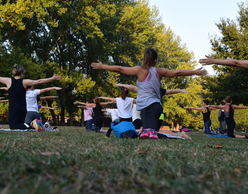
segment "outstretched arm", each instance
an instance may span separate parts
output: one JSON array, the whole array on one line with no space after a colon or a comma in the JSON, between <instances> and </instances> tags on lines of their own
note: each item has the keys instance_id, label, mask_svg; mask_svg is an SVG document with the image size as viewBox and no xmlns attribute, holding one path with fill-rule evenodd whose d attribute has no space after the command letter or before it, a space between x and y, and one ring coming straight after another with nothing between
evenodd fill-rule
<instances>
[{"instance_id":1,"label":"outstretched arm","mask_svg":"<svg viewBox=\"0 0 248 194\"><path fill-rule=\"evenodd\" d=\"M102 69L113 72L121 73L127 75L132 75L130 76L138 75L139 71L141 67L140 66L130 67L114 66L105 65L101 62L98 59L98 63L93 63L90 65L94 68L92 69Z\"/></svg>"},{"instance_id":2,"label":"outstretched arm","mask_svg":"<svg viewBox=\"0 0 248 194\"><path fill-rule=\"evenodd\" d=\"M50 87L48 88L40 89L40 94L53 90L60 90L63 88L59 87Z\"/></svg>"},{"instance_id":3,"label":"outstretched arm","mask_svg":"<svg viewBox=\"0 0 248 194\"><path fill-rule=\"evenodd\" d=\"M39 107L45 109L55 110L55 108L43 106Z\"/></svg>"},{"instance_id":4,"label":"outstretched arm","mask_svg":"<svg viewBox=\"0 0 248 194\"><path fill-rule=\"evenodd\" d=\"M110 102L101 102L100 105L103 106L108 106L106 105L111 104L116 103L116 101L112 101Z\"/></svg>"},{"instance_id":5,"label":"outstretched arm","mask_svg":"<svg viewBox=\"0 0 248 194\"><path fill-rule=\"evenodd\" d=\"M166 90L166 95L171 94L183 93L187 93L190 92L185 89L172 89L170 90Z\"/></svg>"},{"instance_id":6,"label":"outstretched arm","mask_svg":"<svg viewBox=\"0 0 248 194\"><path fill-rule=\"evenodd\" d=\"M190 109L199 111L203 111L203 110L202 106L201 108L190 107L186 106L183 108L188 109Z\"/></svg>"},{"instance_id":7,"label":"outstretched arm","mask_svg":"<svg viewBox=\"0 0 248 194\"><path fill-rule=\"evenodd\" d=\"M244 68L248 68L248 60L243 60L227 59L214 59L206 55L206 59L200 59L199 62L200 64L205 65L217 64L219 65L228 66Z\"/></svg>"},{"instance_id":8,"label":"outstretched arm","mask_svg":"<svg viewBox=\"0 0 248 194\"><path fill-rule=\"evenodd\" d=\"M58 98L58 96L46 96L44 97L40 97L40 101L46 100L49 99Z\"/></svg>"},{"instance_id":9,"label":"outstretched arm","mask_svg":"<svg viewBox=\"0 0 248 194\"><path fill-rule=\"evenodd\" d=\"M116 99L115 98L105 97L99 97L99 98L110 101L115 102L116 102Z\"/></svg>"},{"instance_id":10,"label":"outstretched arm","mask_svg":"<svg viewBox=\"0 0 248 194\"><path fill-rule=\"evenodd\" d=\"M76 106L79 108L86 109L86 106L80 105Z\"/></svg>"},{"instance_id":11,"label":"outstretched arm","mask_svg":"<svg viewBox=\"0 0 248 194\"><path fill-rule=\"evenodd\" d=\"M74 105L78 104L90 107L95 108L96 106L96 104L94 103L87 103L76 101L73 103Z\"/></svg>"},{"instance_id":12,"label":"outstretched arm","mask_svg":"<svg viewBox=\"0 0 248 194\"><path fill-rule=\"evenodd\" d=\"M243 106L233 105L233 108L236 109L248 109L248 106Z\"/></svg>"},{"instance_id":13,"label":"outstretched arm","mask_svg":"<svg viewBox=\"0 0 248 194\"><path fill-rule=\"evenodd\" d=\"M7 102L10 100L0 100L0 103Z\"/></svg>"},{"instance_id":14,"label":"outstretched arm","mask_svg":"<svg viewBox=\"0 0 248 194\"><path fill-rule=\"evenodd\" d=\"M6 87L0 87L0 89L8 91L8 88Z\"/></svg>"},{"instance_id":15,"label":"outstretched arm","mask_svg":"<svg viewBox=\"0 0 248 194\"><path fill-rule=\"evenodd\" d=\"M11 83L11 78L5 77L0 77L0 83L2 83L6 85L7 87L7 91L9 87L10 89ZM5 87L2 87L2 89L5 89Z\"/></svg>"},{"instance_id":16,"label":"outstretched arm","mask_svg":"<svg viewBox=\"0 0 248 194\"><path fill-rule=\"evenodd\" d=\"M220 108L210 107L209 106L209 110L215 110Z\"/></svg>"},{"instance_id":17,"label":"outstretched arm","mask_svg":"<svg viewBox=\"0 0 248 194\"><path fill-rule=\"evenodd\" d=\"M138 90L137 86L125 84L117 83L119 84L115 84L115 85L120 87L124 87L132 91L137 92L138 92Z\"/></svg>"},{"instance_id":18,"label":"outstretched arm","mask_svg":"<svg viewBox=\"0 0 248 194\"><path fill-rule=\"evenodd\" d=\"M228 106L224 105L208 105L208 107L212 109L212 108L217 109L222 109L226 111L228 111Z\"/></svg>"},{"instance_id":19,"label":"outstretched arm","mask_svg":"<svg viewBox=\"0 0 248 194\"><path fill-rule=\"evenodd\" d=\"M201 68L194 70L170 70L163 68L157 68L157 72L160 79L162 79L164 77L169 77L184 76L197 75L202 76L206 75L207 71L206 70L202 70L202 68Z\"/></svg>"},{"instance_id":20,"label":"outstretched arm","mask_svg":"<svg viewBox=\"0 0 248 194\"><path fill-rule=\"evenodd\" d=\"M47 78L36 80L24 79L23 82L24 87L26 88L27 86L31 86L41 84L47 83L55 80L60 80L61 78L61 76L57 76L55 73L55 75L51 76L53 77Z\"/></svg>"}]
</instances>

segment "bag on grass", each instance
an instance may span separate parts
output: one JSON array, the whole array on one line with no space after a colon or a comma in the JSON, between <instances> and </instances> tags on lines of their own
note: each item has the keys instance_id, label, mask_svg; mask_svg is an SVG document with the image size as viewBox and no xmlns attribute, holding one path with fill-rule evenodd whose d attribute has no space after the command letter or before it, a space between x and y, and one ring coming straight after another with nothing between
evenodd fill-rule
<instances>
[{"instance_id":1,"label":"bag on grass","mask_svg":"<svg viewBox=\"0 0 248 194\"><path fill-rule=\"evenodd\" d=\"M111 128L113 131L116 137L121 138L129 138L127 137L134 138L138 138L137 133L134 126L132 122L123 121L119 123L118 124L114 123L111 124Z\"/></svg>"}]
</instances>

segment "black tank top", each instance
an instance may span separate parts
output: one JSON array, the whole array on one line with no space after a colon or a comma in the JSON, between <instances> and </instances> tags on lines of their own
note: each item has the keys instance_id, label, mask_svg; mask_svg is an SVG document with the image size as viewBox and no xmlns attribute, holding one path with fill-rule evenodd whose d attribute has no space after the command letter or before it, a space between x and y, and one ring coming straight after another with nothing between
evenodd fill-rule
<instances>
[{"instance_id":1,"label":"black tank top","mask_svg":"<svg viewBox=\"0 0 248 194\"><path fill-rule=\"evenodd\" d=\"M101 107L100 103L96 103L96 107L94 109L93 107L94 115L95 116L102 116L102 105Z\"/></svg>"},{"instance_id":2,"label":"black tank top","mask_svg":"<svg viewBox=\"0 0 248 194\"><path fill-rule=\"evenodd\" d=\"M204 113L202 111L203 117L204 123L205 123L210 120L210 112L208 108L209 107L206 107L207 111L208 112Z\"/></svg>"},{"instance_id":3,"label":"black tank top","mask_svg":"<svg viewBox=\"0 0 248 194\"><path fill-rule=\"evenodd\" d=\"M232 105L228 105L229 107L228 117L226 114L226 119L233 120L234 115L234 111Z\"/></svg>"},{"instance_id":4,"label":"black tank top","mask_svg":"<svg viewBox=\"0 0 248 194\"><path fill-rule=\"evenodd\" d=\"M9 110L26 110L26 90L23 85L23 79L19 79L11 78L12 84L11 82L11 86L8 90L9 96Z\"/></svg>"}]
</instances>

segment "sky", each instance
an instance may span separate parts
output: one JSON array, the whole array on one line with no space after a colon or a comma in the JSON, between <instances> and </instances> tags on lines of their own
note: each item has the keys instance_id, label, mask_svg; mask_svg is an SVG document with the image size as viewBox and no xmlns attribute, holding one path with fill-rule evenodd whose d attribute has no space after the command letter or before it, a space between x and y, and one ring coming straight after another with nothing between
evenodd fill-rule
<instances>
[{"instance_id":1,"label":"sky","mask_svg":"<svg viewBox=\"0 0 248 194\"><path fill-rule=\"evenodd\" d=\"M220 32L215 24L219 22L221 18L236 20L238 13L238 3L245 2L247 1L243 0L209 0L205 1L201 0L149 0L150 7L155 5L159 10L159 13L162 18L162 21L168 29L169 26L174 33L174 34L180 37L183 44L186 44L188 51L194 52L195 59L198 61L199 59L204 58L206 54L210 54L211 50L210 37L213 35L221 36ZM205 67L209 74L214 75L214 71L211 66ZM201 68L201 65L196 66Z\"/></svg>"}]
</instances>

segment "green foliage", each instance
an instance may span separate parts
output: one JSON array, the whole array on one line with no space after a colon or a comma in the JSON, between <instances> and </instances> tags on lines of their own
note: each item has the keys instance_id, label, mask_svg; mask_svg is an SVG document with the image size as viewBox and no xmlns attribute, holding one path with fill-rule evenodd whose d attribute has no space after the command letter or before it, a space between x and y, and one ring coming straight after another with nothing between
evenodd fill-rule
<instances>
[{"instance_id":1,"label":"green foliage","mask_svg":"<svg viewBox=\"0 0 248 194\"><path fill-rule=\"evenodd\" d=\"M189 87L185 88L190 92L185 94L179 93L180 94L167 95L163 97L163 108L167 122L170 124L174 123L175 124L179 124L180 126L189 127L193 127L197 129L202 129L204 125L203 123L202 114L201 112L193 110L187 110L183 108L184 106L197 107L201 107L202 99L203 101L202 95L203 93L207 93L207 91L202 89L202 87L199 83L199 80L195 79L187 86Z\"/></svg>"},{"instance_id":2,"label":"green foliage","mask_svg":"<svg viewBox=\"0 0 248 194\"><path fill-rule=\"evenodd\" d=\"M137 1L133 0L114 0L108 1L96 0L62 1L55 0L49 1L45 0L37 1L30 1L17 0L15 1L1 1L0 8L1 19L0 42L2 46L0 58L1 66L1 76L11 76L10 72L14 64L17 63L24 66L27 71L24 78L37 79L51 76L55 73L62 76L61 82L56 82L56 86L60 86L64 89L58 92L59 100L58 106L62 119L65 114L72 115L77 109L71 104L76 100L84 101L95 96L105 96L116 97L120 95L120 88L114 86L115 83L123 83L135 85L136 77L132 77L104 71L97 71L92 69L90 64L98 59L110 65L133 66L140 65L145 50L152 47L157 50L159 56L158 63L158 67L164 67L170 69L188 69L192 70L196 64L193 57L193 53L188 52L186 46L182 44L180 38L174 34L170 28L167 29L161 21L157 7L150 8L148 1L144 0ZM175 100L173 111L168 112L168 118L175 116L174 122L178 122L181 124L188 124L185 110L181 108L183 104L177 102L180 97L185 98L186 95L179 95ZM187 88L192 80L188 77L176 77L178 78L162 79L162 87L170 89L177 88ZM45 87L55 84L55 82L40 86ZM131 96L136 97L137 93L131 93ZM169 102L173 100L168 98Z\"/></svg>"},{"instance_id":3,"label":"green foliage","mask_svg":"<svg viewBox=\"0 0 248 194\"><path fill-rule=\"evenodd\" d=\"M58 26L58 21L57 21L53 18L51 13L53 12L59 14L57 15L61 15L65 13L67 9L63 7L63 4L68 5L71 3L67 1L47 0L18 0L14 1L14 2L9 0L5 1L1 0L0 3L0 16L1 14L0 26L4 26L7 22L10 26L15 28L15 32L17 30L25 30L26 28L24 21L26 18L30 19L35 16L36 16L38 21L44 24L46 23L49 25L56 27Z\"/></svg>"},{"instance_id":4,"label":"green foliage","mask_svg":"<svg viewBox=\"0 0 248 194\"><path fill-rule=\"evenodd\" d=\"M219 23L216 24L221 33L221 37L213 36L211 40L212 48L213 52L214 52L212 56L215 58L226 58L224 59L232 58L240 60L248 60L248 41L247 36L248 30L247 26L248 18L248 8L247 3L240 3L239 6L239 15L236 22L230 19L221 19ZM212 97L216 103L222 99L227 96L231 96L234 103L239 104L241 103L247 105L248 69L241 69L233 67L213 66L217 71L217 77L207 79L204 84L206 88L208 88L212 93Z\"/></svg>"}]
</instances>

